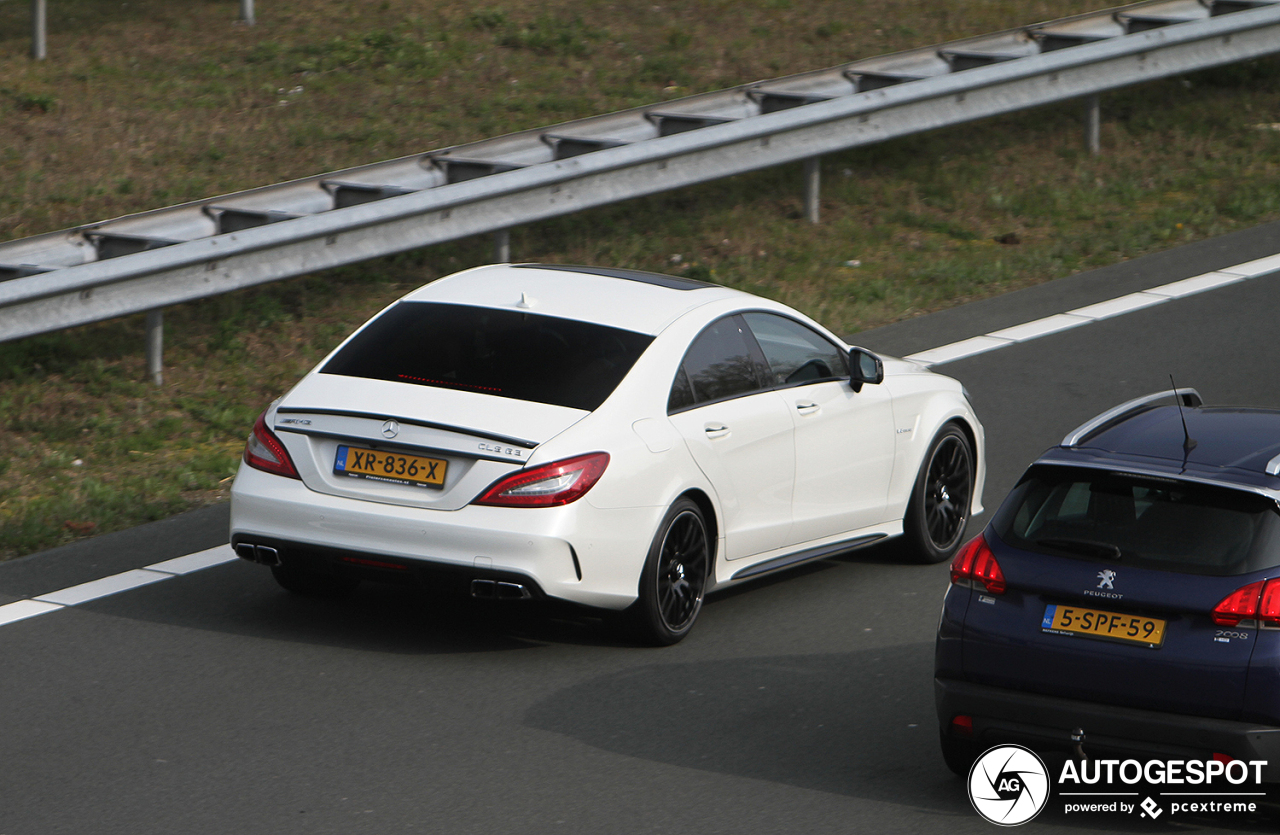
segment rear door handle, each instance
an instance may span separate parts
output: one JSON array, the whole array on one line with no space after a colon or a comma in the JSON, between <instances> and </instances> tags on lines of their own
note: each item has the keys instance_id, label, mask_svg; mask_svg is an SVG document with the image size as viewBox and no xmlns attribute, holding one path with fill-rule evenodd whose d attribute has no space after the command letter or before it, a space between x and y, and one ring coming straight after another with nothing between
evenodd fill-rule
<instances>
[{"instance_id":1,"label":"rear door handle","mask_svg":"<svg viewBox=\"0 0 1280 835\"><path fill-rule=\"evenodd\" d=\"M730 429L726 426L722 424L711 424L709 423L704 426L704 430L708 439L714 439L726 437L730 434Z\"/></svg>"},{"instance_id":2,"label":"rear door handle","mask_svg":"<svg viewBox=\"0 0 1280 835\"><path fill-rule=\"evenodd\" d=\"M819 404L811 401L797 401L795 405L798 412L803 415L807 415L817 413L821 408Z\"/></svg>"}]
</instances>

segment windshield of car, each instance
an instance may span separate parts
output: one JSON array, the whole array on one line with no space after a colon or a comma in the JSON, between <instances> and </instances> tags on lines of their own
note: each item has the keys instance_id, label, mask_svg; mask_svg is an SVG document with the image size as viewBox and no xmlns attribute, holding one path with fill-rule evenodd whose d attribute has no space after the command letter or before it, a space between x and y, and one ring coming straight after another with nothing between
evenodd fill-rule
<instances>
[{"instance_id":1,"label":"windshield of car","mask_svg":"<svg viewBox=\"0 0 1280 835\"><path fill-rule=\"evenodd\" d=\"M519 311L427 302L401 302L379 316L348 343L322 368L320 372L453 389L592 411L609 396L654 338L647 335L596 324Z\"/></svg>"},{"instance_id":2,"label":"windshield of car","mask_svg":"<svg viewBox=\"0 0 1280 835\"><path fill-rule=\"evenodd\" d=\"M1079 467L1036 466L1029 470L992 522L998 536L1010 546L1098 561L1204 575L1229 576L1280 566L1280 514L1273 499L1254 493L1223 487Z\"/></svg>"}]
</instances>

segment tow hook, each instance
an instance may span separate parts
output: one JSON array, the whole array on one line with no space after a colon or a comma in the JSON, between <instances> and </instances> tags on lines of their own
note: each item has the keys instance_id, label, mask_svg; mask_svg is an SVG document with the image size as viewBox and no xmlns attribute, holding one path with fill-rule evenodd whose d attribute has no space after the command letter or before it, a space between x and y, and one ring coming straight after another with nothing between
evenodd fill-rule
<instances>
[{"instance_id":1,"label":"tow hook","mask_svg":"<svg viewBox=\"0 0 1280 835\"><path fill-rule=\"evenodd\" d=\"M1071 734L1071 740L1074 746L1074 752L1081 761L1087 761L1088 757L1084 751L1083 746L1085 739L1085 734L1082 728L1076 728Z\"/></svg>"}]
</instances>

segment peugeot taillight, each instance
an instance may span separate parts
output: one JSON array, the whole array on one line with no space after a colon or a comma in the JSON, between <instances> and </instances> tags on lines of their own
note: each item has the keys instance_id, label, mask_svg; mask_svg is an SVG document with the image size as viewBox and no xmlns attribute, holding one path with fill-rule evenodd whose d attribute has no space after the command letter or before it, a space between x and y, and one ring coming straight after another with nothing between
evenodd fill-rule
<instances>
[{"instance_id":1,"label":"peugeot taillight","mask_svg":"<svg viewBox=\"0 0 1280 835\"><path fill-rule=\"evenodd\" d=\"M990 594L1003 594L1006 590L1006 582L1002 571L993 553L982 534L979 535L964 545L953 560L950 567L951 580L953 584L972 586L973 583L979 583Z\"/></svg>"},{"instance_id":2,"label":"peugeot taillight","mask_svg":"<svg viewBox=\"0 0 1280 835\"><path fill-rule=\"evenodd\" d=\"M1260 604L1259 619L1264 626L1280 627L1280 578L1268 580L1262 594Z\"/></svg>"},{"instance_id":3,"label":"peugeot taillight","mask_svg":"<svg viewBox=\"0 0 1280 835\"><path fill-rule=\"evenodd\" d=\"M1268 580L1258 581L1241 587L1224 598L1213 610L1212 617L1216 625L1235 626L1244 621L1256 620L1263 626L1280 627L1280 577Z\"/></svg>"},{"instance_id":4,"label":"peugeot taillight","mask_svg":"<svg viewBox=\"0 0 1280 835\"><path fill-rule=\"evenodd\" d=\"M604 472L610 457L607 453L597 452L520 470L500 479L483 492L473 503L481 505L519 507L547 507L569 504L584 495L599 479Z\"/></svg>"},{"instance_id":5,"label":"peugeot taillight","mask_svg":"<svg viewBox=\"0 0 1280 835\"><path fill-rule=\"evenodd\" d=\"M287 451L279 439L265 424L265 410L257 419L246 444L243 459L250 466L271 473L296 479L300 477Z\"/></svg>"}]
</instances>

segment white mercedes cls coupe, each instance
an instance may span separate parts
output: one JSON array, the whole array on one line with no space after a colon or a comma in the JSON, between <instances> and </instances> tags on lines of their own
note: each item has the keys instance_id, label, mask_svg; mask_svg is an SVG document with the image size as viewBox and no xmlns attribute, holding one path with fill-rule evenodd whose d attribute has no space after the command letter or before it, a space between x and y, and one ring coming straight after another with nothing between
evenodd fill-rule
<instances>
[{"instance_id":1,"label":"white mercedes cls coupe","mask_svg":"<svg viewBox=\"0 0 1280 835\"><path fill-rule=\"evenodd\" d=\"M951 558L980 499L985 473L983 430L960 383L915 364L850 347L821 326L782 304L705 282L622 269L520 264L479 267L443 278L404 296L356 331L256 420L232 489L231 542L238 556L270 566L277 581L292 592L319 594L345 593L361 580L406 580L497 599L552 599L621 613L644 641L670 645L689 633L708 591L893 537L901 537L909 558L933 563Z\"/></svg>"}]
</instances>

